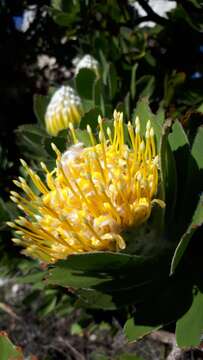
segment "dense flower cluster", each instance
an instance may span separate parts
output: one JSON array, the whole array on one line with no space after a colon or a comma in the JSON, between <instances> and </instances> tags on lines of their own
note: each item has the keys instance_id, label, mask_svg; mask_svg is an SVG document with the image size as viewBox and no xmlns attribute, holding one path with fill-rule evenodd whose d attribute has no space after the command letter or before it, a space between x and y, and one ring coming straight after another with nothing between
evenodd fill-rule
<instances>
[{"instance_id":1,"label":"dense flower cluster","mask_svg":"<svg viewBox=\"0 0 203 360\"><path fill-rule=\"evenodd\" d=\"M18 237L12 241L25 247L24 253L50 263L64 258L73 253L89 252L105 250L120 250L126 247L122 234L126 229L135 228L147 220L150 216L153 202L158 202L162 207L163 201L154 198L157 192L158 184L158 167L159 159L156 153L153 129L149 120L146 127L145 139L141 138L139 118L135 119L135 129L130 121L127 126L131 147L125 143L124 134L123 114L115 111L113 130L104 127L104 122L99 116L98 123L98 142L90 127L87 126L91 146L85 147L78 140L73 125L69 124L74 144L62 155L53 143L53 148L57 154L56 167L51 173L43 162L41 165L46 175L46 182L42 181L38 175L22 160L23 167L31 179L36 191L22 178L13 182L24 192L23 196L16 192L11 191L11 198L25 214L25 215L8 224L15 229Z\"/></svg>"},{"instance_id":2,"label":"dense flower cluster","mask_svg":"<svg viewBox=\"0 0 203 360\"><path fill-rule=\"evenodd\" d=\"M82 106L80 97L76 93L74 89L69 86L62 86L55 92L47 108L45 119L46 127L47 131L50 135L57 136L58 132L64 129L68 128L69 122L77 125L80 121L82 112Z\"/></svg>"}]
</instances>

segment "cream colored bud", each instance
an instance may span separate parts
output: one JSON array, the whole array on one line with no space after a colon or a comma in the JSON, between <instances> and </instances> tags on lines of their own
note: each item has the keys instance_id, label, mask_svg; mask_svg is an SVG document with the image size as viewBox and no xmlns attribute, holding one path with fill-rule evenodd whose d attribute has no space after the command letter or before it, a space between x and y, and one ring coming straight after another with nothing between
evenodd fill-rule
<instances>
[{"instance_id":1,"label":"cream colored bud","mask_svg":"<svg viewBox=\"0 0 203 360\"><path fill-rule=\"evenodd\" d=\"M15 228L15 224L13 222L7 221L6 224L10 227Z\"/></svg>"},{"instance_id":2,"label":"cream colored bud","mask_svg":"<svg viewBox=\"0 0 203 360\"><path fill-rule=\"evenodd\" d=\"M150 130L150 137L154 137L154 129L152 127Z\"/></svg>"},{"instance_id":3,"label":"cream colored bud","mask_svg":"<svg viewBox=\"0 0 203 360\"><path fill-rule=\"evenodd\" d=\"M135 125L136 127L140 125L139 117L137 116L136 115L135 121Z\"/></svg>"},{"instance_id":4,"label":"cream colored bud","mask_svg":"<svg viewBox=\"0 0 203 360\"><path fill-rule=\"evenodd\" d=\"M113 113L113 118L116 119L117 117L117 113L118 115L116 108Z\"/></svg>"},{"instance_id":5,"label":"cream colored bud","mask_svg":"<svg viewBox=\"0 0 203 360\"><path fill-rule=\"evenodd\" d=\"M101 143L103 142L103 138L104 138L102 133L103 132L99 131L99 139Z\"/></svg>"},{"instance_id":6,"label":"cream colored bud","mask_svg":"<svg viewBox=\"0 0 203 360\"><path fill-rule=\"evenodd\" d=\"M111 137L111 130L108 126L107 130L107 134L109 137L110 139Z\"/></svg>"},{"instance_id":7,"label":"cream colored bud","mask_svg":"<svg viewBox=\"0 0 203 360\"><path fill-rule=\"evenodd\" d=\"M144 152L145 148L145 144L143 140L140 145L140 151L143 152Z\"/></svg>"},{"instance_id":8,"label":"cream colored bud","mask_svg":"<svg viewBox=\"0 0 203 360\"><path fill-rule=\"evenodd\" d=\"M147 128L145 135L146 139L149 138L150 134L149 128L148 130Z\"/></svg>"},{"instance_id":9,"label":"cream colored bud","mask_svg":"<svg viewBox=\"0 0 203 360\"><path fill-rule=\"evenodd\" d=\"M102 118L99 114L98 119L98 123L101 127L103 120L102 122Z\"/></svg>"},{"instance_id":10,"label":"cream colored bud","mask_svg":"<svg viewBox=\"0 0 203 360\"><path fill-rule=\"evenodd\" d=\"M146 129L149 130L151 127L151 121L149 119L146 125Z\"/></svg>"},{"instance_id":11,"label":"cream colored bud","mask_svg":"<svg viewBox=\"0 0 203 360\"><path fill-rule=\"evenodd\" d=\"M20 161L23 167L27 167L27 163L22 159L20 159Z\"/></svg>"},{"instance_id":12,"label":"cream colored bud","mask_svg":"<svg viewBox=\"0 0 203 360\"><path fill-rule=\"evenodd\" d=\"M18 203L18 199L16 197L12 196L10 196L10 198L14 203Z\"/></svg>"},{"instance_id":13,"label":"cream colored bud","mask_svg":"<svg viewBox=\"0 0 203 360\"><path fill-rule=\"evenodd\" d=\"M136 126L135 133L138 134L140 133L140 124L137 124Z\"/></svg>"},{"instance_id":14,"label":"cream colored bud","mask_svg":"<svg viewBox=\"0 0 203 360\"><path fill-rule=\"evenodd\" d=\"M87 127L87 131L88 133L92 133L92 131L90 125L88 123Z\"/></svg>"}]
</instances>

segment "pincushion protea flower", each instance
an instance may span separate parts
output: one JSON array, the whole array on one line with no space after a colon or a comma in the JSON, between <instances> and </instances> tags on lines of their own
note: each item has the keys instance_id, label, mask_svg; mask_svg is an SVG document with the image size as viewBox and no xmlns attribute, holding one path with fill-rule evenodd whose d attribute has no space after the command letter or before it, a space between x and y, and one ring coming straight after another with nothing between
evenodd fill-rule
<instances>
[{"instance_id":1,"label":"pincushion protea flower","mask_svg":"<svg viewBox=\"0 0 203 360\"><path fill-rule=\"evenodd\" d=\"M25 247L24 253L40 259L49 263L65 258L70 254L106 250L123 250L126 245L121 233L128 229L137 227L149 218L153 203L158 202L162 207L163 201L154 198L158 185L158 156L155 149L154 132L149 120L146 127L145 140L141 138L139 118L136 118L134 131L132 123L128 122L128 131L131 143L131 147L125 144L124 137L123 114L114 111L114 128L112 133L109 127L104 132L103 121L100 116L98 120L99 136L99 143L95 138L90 127L86 126L92 146L85 148L78 140L73 125L68 125L75 144L62 155L53 143L53 148L57 155L56 168L50 173L45 164L40 163L46 175L46 182L42 181L36 173L21 159L22 165L36 188L36 193L23 178L19 177L19 181L13 181L26 195L22 196L15 192L11 191L11 198L26 215L8 224L15 229L20 238L13 239L14 242Z\"/></svg>"},{"instance_id":2,"label":"pincushion protea flower","mask_svg":"<svg viewBox=\"0 0 203 360\"><path fill-rule=\"evenodd\" d=\"M76 93L74 89L69 86L63 86L57 90L52 97L47 109L45 116L45 120L47 132L51 135L56 136L58 132L64 129L68 128L69 123L76 124L76 125L80 122L82 111L82 105L80 97Z\"/></svg>"}]
</instances>

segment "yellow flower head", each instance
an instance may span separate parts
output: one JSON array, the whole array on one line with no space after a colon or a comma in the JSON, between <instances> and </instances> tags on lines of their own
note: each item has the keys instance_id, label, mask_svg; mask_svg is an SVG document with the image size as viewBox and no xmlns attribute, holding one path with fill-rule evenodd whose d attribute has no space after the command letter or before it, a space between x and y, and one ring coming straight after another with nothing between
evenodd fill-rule
<instances>
[{"instance_id":1,"label":"yellow flower head","mask_svg":"<svg viewBox=\"0 0 203 360\"><path fill-rule=\"evenodd\" d=\"M129 122L127 127L131 146L127 145L124 140L123 114L115 111L113 132L108 128L105 132L101 116L98 120L98 143L95 138L90 127L86 126L92 146L85 147L78 140L72 123L69 127L75 144L62 155L53 143L53 148L57 155L56 168L50 173L45 164L40 164L46 175L46 182L42 181L36 173L22 160L22 164L30 177L37 192L33 190L23 178L19 177L19 181L13 182L24 191L24 197L12 191L11 198L26 215L8 224L15 229L20 238L12 239L25 247L24 253L40 259L49 263L65 258L70 254L87 252L124 249L126 245L121 233L128 229L137 227L149 218L153 202L164 203L160 200L154 199L158 185L158 156L155 149L154 134L150 121L147 122L145 139L141 139L139 118L135 119L135 127Z\"/></svg>"},{"instance_id":2,"label":"yellow flower head","mask_svg":"<svg viewBox=\"0 0 203 360\"><path fill-rule=\"evenodd\" d=\"M68 128L70 122L77 125L80 121L82 112L82 106L80 98L76 93L74 89L69 86L63 86L55 92L47 108L45 116L45 120L47 132L51 135L56 136L58 132L64 129Z\"/></svg>"}]
</instances>

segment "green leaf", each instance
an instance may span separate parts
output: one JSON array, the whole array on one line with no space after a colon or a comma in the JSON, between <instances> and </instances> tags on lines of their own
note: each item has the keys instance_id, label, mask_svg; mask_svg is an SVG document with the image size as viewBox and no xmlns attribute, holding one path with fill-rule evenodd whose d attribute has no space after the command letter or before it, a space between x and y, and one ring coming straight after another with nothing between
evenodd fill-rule
<instances>
[{"instance_id":1,"label":"green leaf","mask_svg":"<svg viewBox=\"0 0 203 360\"><path fill-rule=\"evenodd\" d=\"M93 100L93 104L92 108L93 107L96 105L94 104L99 105L101 104L101 97L103 93L104 84L103 86L102 82L100 77L99 79L96 79L94 83L93 90L93 96L94 102Z\"/></svg>"},{"instance_id":2,"label":"green leaf","mask_svg":"<svg viewBox=\"0 0 203 360\"><path fill-rule=\"evenodd\" d=\"M144 258L135 256L129 256L125 254L116 254L108 252L101 252L97 253L91 253L74 255L70 256L67 260L58 261L50 271L50 275L48 279L48 283L56 284L67 287L82 288L90 288L107 283L112 282L114 275L111 273L119 270L119 273L123 267L129 267L137 265L142 264Z\"/></svg>"},{"instance_id":3,"label":"green leaf","mask_svg":"<svg viewBox=\"0 0 203 360\"><path fill-rule=\"evenodd\" d=\"M187 136L180 122L176 120L172 127L172 131L169 135L169 142L171 149L173 152L177 151L181 148L186 146L189 147L189 144Z\"/></svg>"},{"instance_id":4,"label":"green leaf","mask_svg":"<svg viewBox=\"0 0 203 360\"><path fill-rule=\"evenodd\" d=\"M111 104L107 104L106 102L105 107L105 111L102 112L102 115L108 118L112 118L112 116L114 109Z\"/></svg>"},{"instance_id":5,"label":"green leaf","mask_svg":"<svg viewBox=\"0 0 203 360\"><path fill-rule=\"evenodd\" d=\"M139 117L140 121L141 129L141 135L144 136L145 136L146 129L146 125L149 119L151 122L152 126L154 129L155 137L157 145L159 151L161 138L162 129L159 123L156 119L156 117L152 112L149 106L149 103L148 98L144 97L145 98L141 98L137 103L137 104L134 115Z\"/></svg>"},{"instance_id":6,"label":"green leaf","mask_svg":"<svg viewBox=\"0 0 203 360\"><path fill-rule=\"evenodd\" d=\"M57 301L57 297L55 296L51 296L49 300L47 301L45 305L40 308L39 312L38 312L41 317L45 317L46 316L55 310Z\"/></svg>"},{"instance_id":7,"label":"green leaf","mask_svg":"<svg viewBox=\"0 0 203 360\"><path fill-rule=\"evenodd\" d=\"M174 97L176 90L177 87L184 83L186 76L184 72L178 72L178 74L175 70L170 76L167 74L165 75L164 86L164 105L167 106L169 105L172 100L173 96Z\"/></svg>"},{"instance_id":8,"label":"green leaf","mask_svg":"<svg viewBox=\"0 0 203 360\"><path fill-rule=\"evenodd\" d=\"M99 286L99 289L106 287L109 291L116 290L118 282L117 278L120 278L119 290L122 286L126 288L129 284L136 281L136 277L134 275L133 279L128 276L128 281L124 275L124 279L122 274L125 274L127 268L138 267L142 267L145 273L144 260L141 256L132 256L125 254L116 254L108 252L93 253L81 254L71 256L66 260L58 261L50 271L50 275L47 282L57 284L64 286L70 286L76 288L94 288ZM142 275L139 275L137 279L139 281Z\"/></svg>"},{"instance_id":9,"label":"green leaf","mask_svg":"<svg viewBox=\"0 0 203 360\"><path fill-rule=\"evenodd\" d=\"M71 326L70 331L71 335L83 335L83 330L81 326L77 323L73 323Z\"/></svg>"},{"instance_id":10,"label":"green leaf","mask_svg":"<svg viewBox=\"0 0 203 360\"><path fill-rule=\"evenodd\" d=\"M155 116L155 118L156 122L160 125L161 128L163 126L165 119L165 111L163 107L163 106L160 105L160 106Z\"/></svg>"},{"instance_id":11,"label":"green leaf","mask_svg":"<svg viewBox=\"0 0 203 360\"><path fill-rule=\"evenodd\" d=\"M91 253L72 255L66 260L60 261L53 265L49 272L49 276L47 280L49 284L57 284L66 287L71 287L75 289L82 289L82 293L79 299L81 306L96 308L114 309L142 301L148 297L151 291L160 287L160 279L168 276L169 268L169 262L166 257L151 259L147 257L132 255L112 253L108 252L100 252L96 253ZM161 276L159 273L160 267L162 269Z\"/></svg>"},{"instance_id":12,"label":"green leaf","mask_svg":"<svg viewBox=\"0 0 203 360\"><path fill-rule=\"evenodd\" d=\"M109 281L112 278L109 276L98 277L95 275L94 277L94 274L90 275L85 275L87 274L82 271L77 270L73 271L70 271L70 270L66 268L65 264L58 264L54 269L50 271L50 274L47 280L48 284L56 284L64 287L83 288L91 288L101 284Z\"/></svg>"},{"instance_id":13,"label":"green leaf","mask_svg":"<svg viewBox=\"0 0 203 360\"><path fill-rule=\"evenodd\" d=\"M67 27L71 25L76 19L75 20L74 14L69 14L64 12L52 11L53 19L55 22L57 24L61 26Z\"/></svg>"},{"instance_id":14,"label":"green leaf","mask_svg":"<svg viewBox=\"0 0 203 360\"><path fill-rule=\"evenodd\" d=\"M203 193L200 198L196 209L191 222L187 230L182 237L176 249L172 260L171 267L171 273L175 273L174 272L178 265L190 241L194 233L203 223Z\"/></svg>"},{"instance_id":15,"label":"green leaf","mask_svg":"<svg viewBox=\"0 0 203 360\"><path fill-rule=\"evenodd\" d=\"M138 65L138 63L135 63L132 68L131 73L131 83L130 87L131 91L131 96L133 100L134 100L136 93L136 73Z\"/></svg>"},{"instance_id":16,"label":"green leaf","mask_svg":"<svg viewBox=\"0 0 203 360\"><path fill-rule=\"evenodd\" d=\"M46 127L45 126L45 115L47 108L48 105L50 100L50 97L48 96L39 95L35 94L33 98L33 102L34 112L40 126Z\"/></svg>"},{"instance_id":17,"label":"green leaf","mask_svg":"<svg viewBox=\"0 0 203 360\"><path fill-rule=\"evenodd\" d=\"M103 116L106 116L106 107L104 97L102 93L100 95L100 106L102 113Z\"/></svg>"},{"instance_id":18,"label":"green leaf","mask_svg":"<svg viewBox=\"0 0 203 360\"><path fill-rule=\"evenodd\" d=\"M141 263L144 261L143 257L121 253L108 252L104 251L104 252L100 251L102 252L86 253L82 254L70 255L67 260L60 260L55 264L66 268L67 269L85 271L90 271L94 272L99 271L103 272L119 270L120 271L126 266L130 267L136 264Z\"/></svg>"},{"instance_id":19,"label":"green leaf","mask_svg":"<svg viewBox=\"0 0 203 360\"><path fill-rule=\"evenodd\" d=\"M186 134L180 122L176 121L172 126L172 130L168 137L170 148L173 154L175 161L175 172L177 175L177 195L176 204L174 207L174 219L176 219L176 225L173 232L175 237L180 236L182 228L183 212L185 205L184 196L185 198L185 182L187 175L188 164L189 160L190 154L189 142Z\"/></svg>"},{"instance_id":20,"label":"green leaf","mask_svg":"<svg viewBox=\"0 0 203 360\"><path fill-rule=\"evenodd\" d=\"M91 125L90 126L93 130L97 127L98 123L98 116L101 115L101 109L99 107L95 107L86 113L85 114L82 118L80 122L80 129L82 130L86 129L87 125Z\"/></svg>"},{"instance_id":21,"label":"green leaf","mask_svg":"<svg viewBox=\"0 0 203 360\"><path fill-rule=\"evenodd\" d=\"M82 307L94 309L112 310L116 310L118 305L114 302L113 297L111 294L106 294L102 292L93 290L86 289L82 289L75 292L78 297L78 301L76 302L76 306L80 308Z\"/></svg>"},{"instance_id":22,"label":"green leaf","mask_svg":"<svg viewBox=\"0 0 203 360\"><path fill-rule=\"evenodd\" d=\"M23 360L23 356L21 350L17 349L12 343L9 339L6 333L2 331L1 333L0 331L0 348L1 360Z\"/></svg>"},{"instance_id":23,"label":"green leaf","mask_svg":"<svg viewBox=\"0 0 203 360\"><path fill-rule=\"evenodd\" d=\"M19 215L19 211L15 204L11 201L6 201L8 202L4 202L2 210L0 210L0 211L4 217L5 220L5 216L7 217L6 221L10 219L14 219ZM4 211L4 216L3 214ZM6 214L7 212L7 216Z\"/></svg>"},{"instance_id":24,"label":"green leaf","mask_svg":"<svg viewBox=\"0 0 203 360\"><path fill-rule=\"evenodd\" d=\"M74 5L75 1L71 0L68 1L64 0L51 0L51 6L54 8L59 10L68 12L71 11L71 10Z\"/></svg>"},{"instance_id":25,"label":"green leaf","mask_svg":"<svg viewBox=\"0 0 203 360\"><path fill-rule=\"evenodd\" d=\"M146 97L150 98L152 95L154 91L155 87L155 77L151 75L143 75L137 82L137 87L139 92L139 96L142 97Z\"/></svg>"},{"instance_id":26,"label":"green leaf","mask_svg":"<svg viewBox=\"0 0 203 360\"><path fill-rule=\"evenodd\" d=\"M189 276L185 276L185 272L177 274L170 277L164 277L166 278L159 283L159 287L152 287L151 290L146 297L136 304L136 311L134 315L134 319L135 327L142 326L140 331L145 331L145 326L149 327L156 328L176 321L187 312L192 303L192 295L193 279ZM137 336L139 336L139 327ZM162 271L160 267L160 272ZM133 326L133 323L130 324Z\"/></svg>"},{"instance_id":27,"label":"green leaf","mask_svg":"<svg viewBox=\"0 0 203 360\"><path fill-rule=\"evenodd\" d=\"M82 100L82 107L84 111L84 113L88 112L95 107L94 101L93 100L83 99Z\"/></svg>"},{"instance_id":28,"label":"green leaf","mask_svg":"<svg viewBox=\"0 0 203 360\"><path fill-rule=\"evenodd\" d=\"M92 99L93 97L93 90L94 84L96 80L96 75L94 71L86 68L82 68L79 72L76 77L76 87L79 95L83 98L88 99Z\"/></svg>"},{"instance_id":29,"label":"green leaf","mask_svg":"<svg viewBox=\"0 0 203 360\"><path fill-rule=\"evenodd\" d=\"M182 202L181 200L182 205L179 212L185 216L180 217L181 225L181 235L187 230L192 218L198 202L199 201L199 197L203 189L203 158L202 154L203 134L203 128L199 127L197 130L196 135L193 142L191 151L190 151L188 163L187 167L187 171L185 171L184 177L182 173L182 184L180 184L181 189L182 193ZM180 167L184 169L184 164L180 163L179 166Z\"/></svg>"},{"instance_id":30,"label":"green leaf","mask_svg":"<svg viewBox=\"0 0 203 360\"><path fill-rule=\"evenodd\" d=\"M74 2L70 0L69 1L61 0L54 0L55 2L54 7L50 8L49 8L52 15L53 19L58 25L63 26L70 28L73 35L76 31L76 27L72 26L78 19L79 12L80 10L80 6L79 2Z\"/></svg>"},{"instance_id":31,"label":"green leaf","mask_svg":"<svg viewBox=\"0 0 203 360\"><path fill-rule=\"evenodd\" d=\"M84 146L91 146L91 142L88 134L86 130L76 129L75 130L75 131L77 138L79 141L80 142L84 144Z\"/></svg>"},{"instance_id":32,"label":"green leaf","mask_svg":"<svg viewBox=\"0 0 203 360\"><path fill-rule=\"evenodd\" d=\"M99 53L100 59L102 66L102 68L106 68L104 67L108 66L108 64L104 53L101 47L99 50Z\"/></svg>"},{"instance_id":33,"label":"green leaf","mask_svg":"<svg viewBox=\"0 0 203 360\"><path fill-rule=\"evenodd\" d=\"M203 128L201 127L200 126L198 130L193 144L191 153L192 153L193 158L195 159L196 165L200 171L201 170L203 169L203 159L202 152L203 134Z\"/></svg>"},{"instance_id":34,"label":"green leaf","mask_svg":"<svg viewBox=\"0 0 203 360\"><path fill-rule=\"evenodd\" d=\"M203 104L199 105L199 107L197 109L197 111L203 113Z\"/></svg>"},{"instance_id":35,"label":"green leaf","mask_svg":"<svg viewBox=\"0 0 203 360\"><path fill-rule=\"evenodd\" d=\"M127 336L128 341L135 341L143 337L160 328L162 326L148 326L136 325L133 318L129 319L128 319L124 326L124 331L126 338Z\"/></svg>"},{"instance_id":36,"label":"green leaf","mask_svg":"<svg viewBox=\"0 0 203 360\"><path fill-rule=\"evenodd\" d=\"M127 118L128 121L130 118L130 92L128 92L125 97L124 100L124 107L125 115Z\"/></svg>"},{"instance_id":37,"label":"green leaf","mask_svg":"<svg viewBox=\"0 0 203 360\"><path fill-rule=\"evenodd\" d=\"M22 136L24 135L28 137L29 138L31 142L38 143L39 145L39 140L42 139L43 136L47 136L48 137L47 133L41 128L36 124L26 124L19 126L16 131Z\"/></svg>"},{"instance_id":38,"label":"green leaf","mask_svg":"<svg viewBox=\"0 0 203 360\"><path fill-rule=\"evenodd\" d=\"M10 216L6 206L6 204L0 197L0 229L1 229L5 226L5 222L9 220L10 218Z\"/></svg>"},{"instance_id":39,"label":"green leaf","mask_svg":"<svg viewBox=\"0 0 203 360\"><path fill-rule=\"evenodd\" d=\"M67 144L68 146L67 139L67 130L61 130L57 137L52 137L48 136L48 137L43 139L43 144L46 151L46 155L49 156L55 160L56 156L55 152L54 151L51 146L51 143L54 143L61 152L62 154L67 148Z\"/></svg>"},{"instance_id":40,"label":"green leaf","mask_svg":"<svg viewBox=\"0 0 203 360\"><path fill-rule=\"evenodd\" d=\"M172 151L169 145L168 138L168 134L170 129L170 125L166 124L163 135L161 141L160 157L161 163L161 185L162 187L161 192L163 192L162 196L166 203L165 216L167 223L168 230L170 230L172 219L173 221L173 215L176 202L177 180L176 170L174 156Z\"/></svg>"},{"instance_id":41,"label":"green leaf","mask_svg":"<svg viewBox=\"0 0 203 360\"><path fill-rule=\"evenodd\" d=\"M194 21L194 19L188 11L186 11L185 6L184 8L180 2L169 14L170 19L172 14L173 17L172 20L179 24L180 24L183 26L187 26L189 25L193 30L198 31L202 31L202 19L200 14L200 22L195 16L196 21ZM197 4L197 1L192 0L194 6L195 1Z\"/></svg>"},{"instance_id":42,"label":"green leaf","mask_svg":"<svg viewBox=\"0 0 203 360\"><path fill-rule=\"evenodd\" d=\"M110 64L109 61L108 63L103 52L102 53L102 49L100 52L100 56L102 65L103 72L102 70L102 78L104 85L107 85L108 81L108 77Z\"/></svg>"},{"instance_id":43,"label":"green leaf","mask_svg":"<svg viewBox=\"0 0 203 360\"><path fill-rule=\"evenodd\" d=\"M33 159L46 158L47 154L44 148L43 143L44 139L48 137L48 136L43 128L38 125L29 124L25 124L18 127L16 131L17 137L17 141L23 152L25 156L30 157L28 158L32 157Z\"/></svg>"},{"instance_id":44,"label":"green leaf","mask_svg":"<svg viewBox=\"0 0 203 360\"><path fill-rule=\"evenodd\" d=\"M35 272L35 273L24 276L16 277L15 280L17 283L24 284L35 284L36 282L43 281L43 280L47 274L47 272L43 271L39 271Z\"/></svg>"},{"instance_id":45,"label":"green leaf","mask_svg":"<svg viewBox=\"0 0 203 360\"><path fill-rule=\"evenodd\" d=\"M176 203L177 189L177 176L174 157L173 153L170 148L167 141L167 143L165 151L165 157L161 160L162 164L162 166L164 166L164 184L166 192L165 191L166 211L166 216L168 224L172 221L173 221L174 215L174 211ZM163 161L166 163L163 165Z\"/></svg>"},{"instance_id":46,"label":"green leaf","mask_svg":"<svg viewBox=\"0 0 203 360\"><path fill-rule=\"evenodd\" d=\"M194 297L192 305L186 314L185 314L177 321L176 326L176 337L177 345L180 347L195 347L200 345L201 339L203 332L203 294L199 292L194 296Z\"/></svg>"},{"instance_id":47,"label":"green leaf","mask_svg":"<svg viewBox=\"0 0 203 360\"><path fill-rule=\"evenodd\" d=\"M202 1L196 0L189 0L190 3L193 3L191 4L197 8L197 9L201 9L202 7Z\"/></svg>"},{"instance_id":48,"label":"green leaf","mask_svg":"<svg viewBox=\"0 0 203 360\"><path fill-rule=\"evenodd\" d=\"M109 93L110 99L114 99L113 98L118 90L118 81L116 69L114 65L112 64L109 65L109 70L107 80L108 81Z\"/></svg>"}]
</instances>

